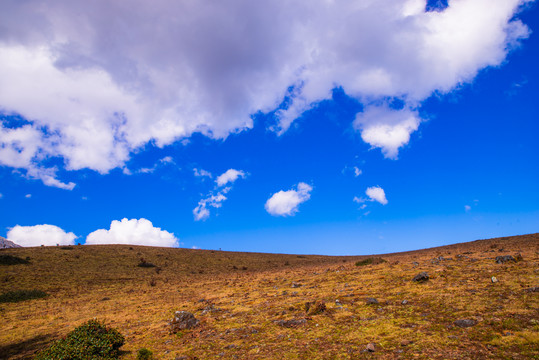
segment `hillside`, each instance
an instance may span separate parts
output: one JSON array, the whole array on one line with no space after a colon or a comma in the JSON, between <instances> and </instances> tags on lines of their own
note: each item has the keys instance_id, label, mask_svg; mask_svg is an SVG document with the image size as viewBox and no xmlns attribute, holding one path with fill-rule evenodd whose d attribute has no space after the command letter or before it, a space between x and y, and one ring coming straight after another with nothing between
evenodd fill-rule
<instances>
[{"instance_id":1,"label":"hillside","mask_svg":"<svg viewBox=\"0 0 539 360\"><path fill-rule=\"evenodd\" d=\"M402 253L379 255L386 261L381 263L364 261L368 256L337 257L247 253L115 245L2 249L0 256L9 255L29 262L25 264L0 265L0 295L15 290L41 290L49 295L43 298L12 303L0 303L0 359L30 359L34 353L89 319L97 318L118 329L126 338L122 359L135 359L137 350L144 347L152 350L156 359L356 359L369 358L392 359L470 359L503 358L522 359L539 358L539 234L484 240ZM171 334L169 322L177 310L190 311L200 322L195 328ZM412 278L420 272L427 272L429 280L415 283ZM511 254L516 260L497 264L495 257ZM306 303L325 303L316 311L306 311Z\"/></svg>"}]
</instances>

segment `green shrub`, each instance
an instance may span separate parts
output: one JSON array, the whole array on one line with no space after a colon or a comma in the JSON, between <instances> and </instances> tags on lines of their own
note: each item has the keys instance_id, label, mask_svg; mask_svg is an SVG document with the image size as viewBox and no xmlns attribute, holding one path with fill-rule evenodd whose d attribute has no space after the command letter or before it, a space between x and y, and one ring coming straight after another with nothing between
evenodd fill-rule
<instances>
[{"instance_id":1,"label":"green shrub","mask_svg":"<svg viewBox=\"0 0 539 360\"><path fill-rule=\"evenodd\" d=\"M10 265L25 264L29 264L29 261L16 256L8 255L10 254L1 254L0 257L0 265Z\"/></svg>"},{"instance_id":2,"label":"green shrub","mask_svg":"<svg viewBox=\"0 0 539 360\"><path fill-rule=\"evenodd\" d=\"M0 303L13 303L22 301L35 299L42 298L48 296L48 294L40 290L33 289L35 290L21 290L11 291L0 295Z\"/></svg>"},{"instance_id":3,"label":"green shrub","mask_svg":"<svg viewBox=\"0 0 539 360\"><path fill-rule=\"evenodd\" d=\"M357 266L375 265L379 264L384 263L387 261L379 257L371 257L363 260L358 261L354 264Z\"/></svg>"},{"instance_id":4,"label":"green shrub","mask_svg":"<svg viewBox=\"0 0 539 360\"><path fill-rule=\"evenodd\" d=\"M66 337L52 344L49 348L38 353L34 360L115 360L119 358L119 349L125 342L124 338L116 329L108 328L103 324L96 320L90 320L69 333Z\"/></svg>"},{"instance_id":5,"label":"green shrub","mask_svg":"<svg viewBox=\"0 0 539 360\"><path fill-rule=\"evenodd\" d=\"M137 360L152 360L153 358L153 352L145 348L142 348L138 350L137 356Z\"/></svg>"}]
</instances>

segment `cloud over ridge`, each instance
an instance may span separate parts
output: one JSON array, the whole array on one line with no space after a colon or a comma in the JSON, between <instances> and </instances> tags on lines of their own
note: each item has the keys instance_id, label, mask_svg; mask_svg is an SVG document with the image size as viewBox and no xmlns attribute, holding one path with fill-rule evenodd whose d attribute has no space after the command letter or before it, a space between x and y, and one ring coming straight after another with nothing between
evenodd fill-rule
<instances>
[{"instance_id":1,"label":"cloud over ridge","mask_svg":"<svg viewBox=\"0 0 539 360\"><path fill-rule=\"evenodd\" d=\"M396 158L400 147L408 143L410 134L418 129L420 120L414 109L434 92L448 92L473 79L479 70L502 63L510 50L529 35L529 29L515 16L525 0L453 0L444 11L425 12L425 0L398 0L358 2L316 0L287 2L283 0L252 2L246 0L181 2L170 0L151 2L137 0L128 2L99 0L83 2L29 0L1 2L0 7L0 75L0 112L5 115L19 114L29 122L10 127L3 120L0 129L0 165L27 170L26 176L39 179L48 185L72 190L75 184L62 182L56 178L57 169L44 166L46 158L60 158L66 170L91 169L103 173L124 165L132 152L150 142L161 147L198 132L214 138L225 138L228 134L251 128L253 113L274 111L286 95L290 96L289 106L277 112L277 132L284 132L295 119L319 101L330 98L333 87L341 86L347 94L361 101L367 107L355 124L364 141L380 149L387 158ZM388 96L404 100L404 109L396 111L378 104Z\"/></svg>"},{"instance_id":2,"label":"cloud over ridge","mask_svg":"<svg viewBox=\"0 0 539 360\"><path fill-rule=\"evenodd\" d=\"M86 245L107 244L123 244L168 247L179 247L179 241L173 234L158 227L154 227L151 221L144 218L138 219L130 219L124 218L120 221L116 220L112 221L109 229L99 229L89 234L86 239Z\"/></svg>"},{"instance_id":3,"label":"cloud over ridge","mask_svg":"<svg viewBox=\"0 0 539 360\"><path fill-rule=\"evenodd\" d=\"M74 233L65 231L58 226L46 224L40 224L42 225L24 226L17 225L10 229L7 234L8 239L23 247L31 247L45 245L45 246L64 245L74 245L74 241L77 237Z\"/></svg>"}]
</instances>

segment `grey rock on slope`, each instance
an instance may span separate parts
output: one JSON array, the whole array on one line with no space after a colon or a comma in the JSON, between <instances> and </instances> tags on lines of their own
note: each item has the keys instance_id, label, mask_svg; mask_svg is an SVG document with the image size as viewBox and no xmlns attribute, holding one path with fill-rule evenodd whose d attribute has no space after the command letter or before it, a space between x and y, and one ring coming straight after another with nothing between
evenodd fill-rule
<instances>
[{"instance_id":1,"label":"grey rock on slope","mask_svg":"<svg viewBox=\"0 0 539 360\"><path fill-rule=\"evenodd\" d=\"M22 246L16 244L15 243L4 238L0 236L0 249L11 248L18 248Z\"/></svg>"}]
</instances>

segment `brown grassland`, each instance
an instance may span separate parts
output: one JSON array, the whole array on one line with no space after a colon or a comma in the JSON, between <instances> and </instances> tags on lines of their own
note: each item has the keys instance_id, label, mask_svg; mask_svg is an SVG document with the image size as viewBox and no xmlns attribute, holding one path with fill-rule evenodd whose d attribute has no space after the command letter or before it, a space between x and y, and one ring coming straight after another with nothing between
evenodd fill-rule
<instances>
[{"instance_id":1,"label":"brown grassland","mask_svg":"<svg viewBox=\"0 0 539 360\"><path fill-rule=\"evenodd\" d=\"M410 252L381 255L385 262L360 265L355 264L369 256L336 257L247 253L116 245L3 249L0 253L31 259L29 264L0 265L0 294L15 290L42 290L50 295L44 298L11 303L0 303L0 359L31 359L34 353L90 319L96 318L117 329L126 337L121 359L135 359L138 349L149 348L157 359L433 359L539 359L539 293L535 287L539 286L539 234L484 240ZM176 310L190 311L201 321L197 327L172 334L168 324ZM324 301L327 309L317 314L305 313L305 302ZM496 255L516 255L523 255L519 262L495 263ZM478 323L464 329L453 324L458 319L471 319ZM292 319L307 321L294 327L283 327L277 321ZM420 271L426 271L431 279L422 283L410 281ZM158 267L138 267L141 257ZM379 304L366 304L368 297L376 298ZM369 343L374 344L374 353L365 350Z\"/></svg>"}]
</instances>

